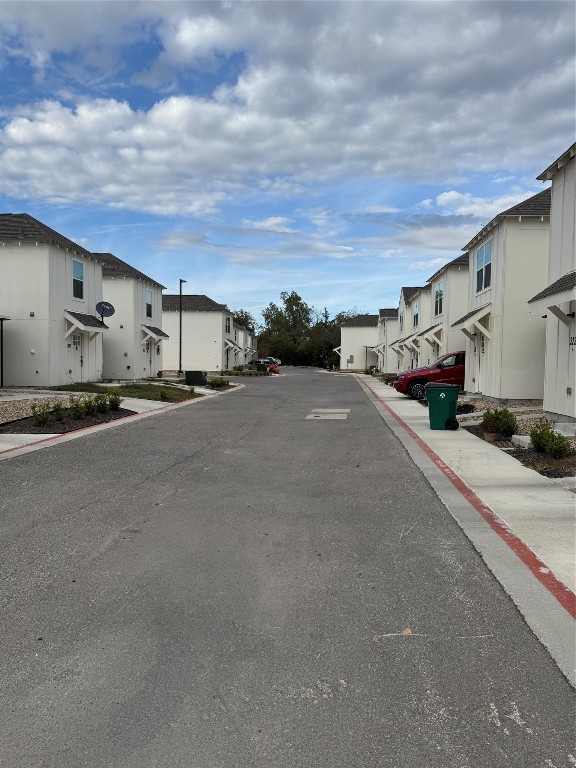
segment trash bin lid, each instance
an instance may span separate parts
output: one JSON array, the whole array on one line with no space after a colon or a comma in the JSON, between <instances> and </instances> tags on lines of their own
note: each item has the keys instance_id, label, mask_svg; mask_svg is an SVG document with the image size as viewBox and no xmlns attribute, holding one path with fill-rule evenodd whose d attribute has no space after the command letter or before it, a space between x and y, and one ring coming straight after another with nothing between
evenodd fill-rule
<instances>
[{"instance_id":1,"label":"trash bin lid","mask_svg":"<svg viewBox=\"0 0 576 768\"><path fill-rule=\"evenodd\" d=\"M460 390L461 389L460 385L456 384L441 383L435 382L430 382L425 385L425 389L433 389L437 388L446 389L456 389Z\"/></svg>"}]
</instances>

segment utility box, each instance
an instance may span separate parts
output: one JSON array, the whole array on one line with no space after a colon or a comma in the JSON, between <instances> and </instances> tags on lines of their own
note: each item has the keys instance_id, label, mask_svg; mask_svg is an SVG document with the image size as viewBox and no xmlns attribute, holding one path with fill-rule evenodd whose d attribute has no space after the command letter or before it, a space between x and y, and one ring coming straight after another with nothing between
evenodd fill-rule
<instances>
[{"instance_id":1,"label":"utility box","mask_svg":"<svg viewBox=\"0 0 576 768\"><path fill-rule=\"evenodd\" d=\"M185 381L186 385L193 386L207 386L207 371L185 371Z\"/></svg>"}]
</instances>

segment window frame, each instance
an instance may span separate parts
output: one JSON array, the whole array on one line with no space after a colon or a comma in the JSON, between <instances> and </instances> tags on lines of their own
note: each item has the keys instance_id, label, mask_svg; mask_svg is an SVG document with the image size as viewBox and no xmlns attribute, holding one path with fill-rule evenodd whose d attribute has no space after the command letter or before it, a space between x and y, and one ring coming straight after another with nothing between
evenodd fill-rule
<instances>
[{"instance_id":1,"label":"window frame","mask_svg":"<svg viewBox=\"0 0 576 768\"><path fill-rule=\"evenodd\" d=\"M435 284L434 289L434 316L437 317L443 313L443 305L444 283L444 278L440 278Z\"/></svg>"},{"instance_id":2,"label":"window frame","mask_svg":"<svg viewBox=\"0 0 576 768\"><path fill-rule=\"evenodd\" d=\"M145 313L147 319L153 319L153 294L152 289L146 288L145 291Z\"/></svg>"},{"instance_id":3,"label":"window frame","mask_svg":"<svg viewBox=\"0 0 576 768\"><path fill-rule=\"evenodd\" d=\"M226 316L225 319L225 333L230 334L231 330L231 318L228 316Z\"/></svg>"},{"instance_id":4,"label":"window frame","mask_svg":"<svg viewBox=\"0 0 576 768\"><path fill-rule=\"evenodd\" d=\"M493 238L490 238L479 247L475 252L476 266L476 292L477 294L489 289L491 286L491 280L493 249Z\"/></svg>"},{"instance_id":5,"label":"window frame","mask_svg":"<svg viewBox=\"0 0 576 768\"><path fill-rule=\"evenodd\" d=\"M413 301L412 308L413 324L413 328L417 328L419 324L419 300Z\"/></svg>"},{"instance_id":6,"label":"window frame","mask_svg":"<svg viewBox=\"0 0 576 768\"><path fill-rule=\"evenodd\" d=\"M84 262L73 258L72 267L72 289L73 299L84 301ZM76 264L81 268L81 276L76 276Z\"/></svg>"}]
</instances>

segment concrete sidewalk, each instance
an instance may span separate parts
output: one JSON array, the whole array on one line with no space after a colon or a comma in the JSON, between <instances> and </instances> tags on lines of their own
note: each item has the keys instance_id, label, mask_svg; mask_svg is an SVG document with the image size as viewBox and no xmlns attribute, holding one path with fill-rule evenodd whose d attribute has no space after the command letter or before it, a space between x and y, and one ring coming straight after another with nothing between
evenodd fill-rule
<instances>
[{"instance_id":1,"label":"concrete sidewalk","mask_svg":"<svg viewBox=\"0 0 576 768\"><path fill-rule=\"evenodd\" d=\"M568 488L526 467L502 450L480 439L463 429L453 431L429 429L428 409L370 376L357 375L358 380L377 409L431 483L439 496L530 625L572 684L576 685L576 627L575 623L576 557L576 495Z\"/></svg>"}]
</instances>

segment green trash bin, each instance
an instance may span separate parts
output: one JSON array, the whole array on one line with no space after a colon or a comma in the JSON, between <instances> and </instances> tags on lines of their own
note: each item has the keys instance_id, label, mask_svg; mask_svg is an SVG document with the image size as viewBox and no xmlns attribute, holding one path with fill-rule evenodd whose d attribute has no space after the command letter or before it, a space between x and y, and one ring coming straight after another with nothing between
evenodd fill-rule
<instances>
[{"instance_id":1,"label":"green trash bin","mask_svg":"<svg viewBox=\"0 0 576 768\"><path fill-rule=\"evenodd\" d=\"M428 402L429 416L429 422L431 430L456 430L459 426L456 416L456 412L458 396L461 389L459 385L452 384L432 383L425 384L425 396Z\"/></svg>"}]
</instances>

